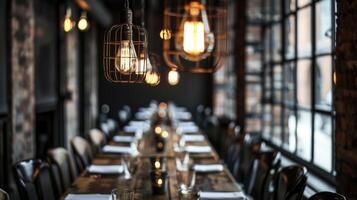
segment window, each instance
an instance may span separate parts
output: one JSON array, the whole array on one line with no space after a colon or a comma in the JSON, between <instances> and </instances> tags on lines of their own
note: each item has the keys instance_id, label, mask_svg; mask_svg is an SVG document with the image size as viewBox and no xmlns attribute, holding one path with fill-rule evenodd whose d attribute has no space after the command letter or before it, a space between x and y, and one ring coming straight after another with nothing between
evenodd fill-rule
<instances>
[{"instance_id":1,"label":"window","mask_svg":"<svg viewBox=\"0 0 357 200\"><path fill-rule=\"evenodd\" d=\"M276 0L265 1L265 11L263 15L266 20L263 26L263 71L262 119L262 135L266 141L284 152L289 156L323 177L330 180L334 173L334 128L335 116L332 96L334 89L332 77L334 72L334 37L335 33L334 10L334 0L286 0L280 3ZM282 9L276 7L278 2Z\"/></svg>"},{"instance_id":2,"label":"window","mask_svg":"<svg viewBox=\"0 0 357 200\"><path fill-rule=\"evenodd\" d=\"M214 83L214 114L221 117L226 117L232 119L236 118L236 106L235 102L236 98L235 90L236 82L235 68L234 51L234 42L229 42L227 47L228 53L224 66L220 69L213 75ZM229 32L227 33L228 41L233 41L234 33L234 29L232 28L234 25L234 18L235 10L236 6L234 5L234 1L230 1L229 4L227 22Z\"/></svg>"}]
</instances>

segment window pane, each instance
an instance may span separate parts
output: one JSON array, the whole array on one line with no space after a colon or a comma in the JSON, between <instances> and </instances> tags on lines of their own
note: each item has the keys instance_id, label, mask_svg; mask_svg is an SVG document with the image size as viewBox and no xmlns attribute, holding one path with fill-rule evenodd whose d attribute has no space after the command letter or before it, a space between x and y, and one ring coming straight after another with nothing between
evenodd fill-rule
<instances>
[{"instance_id":1,"label":"window pane","mask_svg":"<svg viewBox=\"0 0 357 200\"><path fill-rule=\"evenodd\" d=\"M319 109L328 110L328 111L332 110L332 60L331 56L322 56L324 57L319 57L317 58L317 62L315 76L315 97L316 107Z\"/></svg>"},{"instance_id":2,"label":"window pane","mask_svg":"<svg viewBox=\"0 0 357 200\"><path fill-rule=\"evenodd\" d=\"M285 55L287 59L290 59L294 57L295 49L295 16L293 15L286 19L285 20L285 24L286 40Z\"/></svg>"},{"instance_id":3,"label":"window pane","mask_svg":"<svg viewBox=\"0 0 357 200\"><path fill-rule=\"evenodd\" d=\"M265 93L264 98L266 99L270 99L271 97L271 67L268 65L269 66L265 66L264 73L264 81Z\"/></svg>"},{"instance_id":4,"label":"window pane","mask_svg":"<svg viewBox=\"0 0 357 200\"><path fill-rule=\"evenodd\" d=\"M297 65L297 98L299 106L310 108L311 106L311 87L312 89L311 82L311 76L312 72L311 67L311 61L309 60L298 60Z\"/></svg>"},{"instance_id":5,"label":"window pane","mask_svg":"<svg viewBox=\"0 0 357 200\"><path fill-rule=\"evenodd\" d=\"M332 46L331 40L332 34L331 29L332 23L331 18L332 20L331 9L331 0L325 0L318 2L316 5L316 33L315 31L316 37L316 52L317 54L322 53L326 53L331 52L331 44Z\"/></svg>"},{"instance_id":6,"label":"window pane","mask_svg":"<svg viewBox=\"0 0 357 200\"><path fill-rule=\"evenodd\" d=\"M264 34L264 59L265 63L269 63L271 58L270 53L270 43L271 43L270 39L271 29L269 28L267 28Z\"/></svg>"},{"instance_id":7,"label":"window pane","mask_svg":"<svg viewBox=\"0 0 357 200\"><path fill-rule=\"evenodd\" d=\"M296 139L295 135L296 125L296 117L293 109L289 108L285 108L284 111L284 140L283 147L289 151L292 152L294 152L296 147Z\"/></svg>"},{"instance_id":8,"label":"window pane","mask_svg":"<svg viewBox=\"0 0 357 200\"><path fill-rule=\"evenodd\" d=\"M273 125L274 123L273 132L273 142L278 145L280 145L282 141L281 140L281 116L282 110L280 105L274 105L273 108Z\"/></svg>"},{"instance_id":9,"label":"window pane","mask_svg":"<svg viewBox=\"0 0 357 200\"><path fill-rule=\"evenodd\" d=\"M311 2L311 0L298 0L298 7L304 6L305 5Z\"/></svg>"},{"instance_id":10,"label":"window pane","mask_svg":"<svg viewBox=\"0 0 357 200\"><path fill-rule=\"evenodd\" d=\"M311 9L312 8L308 7L298 11L298 19L297 17L298 23L298 31L297 29L298 39L297 43L298 45L298 57L304 57L311 56Z\"/></svg>"},{"instance_id":11,"label":"window pane","mask_svg":"<svg viewBox=\"0 0 357 200\"><path fill-rule=\"evenodd\" d=\"M300 110L298 113L297 133L297 154L301 157L306 160L311 160L311 147L312 135L311 131L312 127L312 118L311 113L310 111L306 111Z\"/></svg>"},{"instance_id":12,"label":"window pane","mask_svg":"<svg viewBox=\"0 0 357 200\"><path fill-rule=\"evenodd\" d=\"M273 5L273 20L276 20L274 21L281 19L281 5L282 1L281 3L282 0L273 0L273 3L270 5Z\"/></svg>"},{"instance_id":13,"label":"window pane","mask_svg":"<svg viewBox=\"0 0 357 200\"><path fill-rule=\"evenodd\" d=\"M264 106L263 117L263 137L267 139L268 140L272 139L271 138L271 122L272 118L271 111L271 106L267 104Z\"/></svg>"},{"instance_id":14,"label":"window pane","mask_svg":"<svg viewBox=\"0 0 357 200\"><path fill-rule=\"evenodd\" d=\"M273 70L274 74L274 102L281 102L282 98L282 69L281 65L275 65Z\"/></svg>"},{"instance_id":15,"label":"window pane","mask_svg":"<svg viewBox=\"0 0 357 200\"><path fill-rule=\"evenodd\" d=\"M281 46L282 42L281 33L281 26L280 24L277 24L273 25L273 39L272 43L273 47L273 60L278 61L282 60L281 59Z\"/></svg>"},{"instance_id":16,"label":"window pane","mask_svg":"<svg viewBox=\"0 0 357 200\"><path fill-rule=\"evenodd\" d=\"M332 121L331 116L327 115L317 114L315 116L314 137L314 163L321 167L322 168L328 171L331 171L332 167L332 142L331 138L332 132Z\"/></svg>"},{"instance_id":17,"label":"window pane","mask_svg":"<svg viewBox=\"0 0 357 200\"><path fill-rule=\"evenodd\" d=\"M285 103L289 105L293 105L295 100L294 101L295 86L294 88L295 82L294 74L295 74L294 68L294 64L292 61L291 63L287 63L285 66L284 73L284 79L285 83L283 84L284 90L283 89L284 93Z\"/></svg>"},{"instance_id":18,"label":"window pane","mask_svg":"<svg viewBox=\"0 0 357 200\"><path fill-rule=\"evenodd\" d=\"M286 3L284 4L286 5L285 12L288 13L294 11L295 11L296 7L296 0L285 0Z\"/></svg>"}]
</instances>

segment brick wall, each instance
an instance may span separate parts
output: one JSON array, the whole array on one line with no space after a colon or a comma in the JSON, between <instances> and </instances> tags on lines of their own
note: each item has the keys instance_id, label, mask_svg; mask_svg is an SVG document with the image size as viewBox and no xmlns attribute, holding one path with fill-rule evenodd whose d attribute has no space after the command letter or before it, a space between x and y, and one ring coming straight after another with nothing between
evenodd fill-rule
<instances>
[{"instance_id":1,"label":"brick wall","mask_svg":"<svg viewBox=\"0 0 357 200\"><path fill-rule=\"evenodd\" d=\"M337 175L336 179L337 183L337 191L345 195L351 199L357 199L357 22L357 1L337 0L337 23L336 72L336 78L335 107L337 116L336 121L336 167Z\"/></svg>"}]
</instances>

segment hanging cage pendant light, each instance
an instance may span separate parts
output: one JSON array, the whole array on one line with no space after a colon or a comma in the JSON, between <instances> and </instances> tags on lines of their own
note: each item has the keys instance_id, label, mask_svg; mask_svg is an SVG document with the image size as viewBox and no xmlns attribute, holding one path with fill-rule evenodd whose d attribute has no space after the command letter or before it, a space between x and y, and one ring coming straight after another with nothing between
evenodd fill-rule
<instances>
[{"instance_id":1,"label":"hanging cage pendant light","mask_svg":"<svg viewBox=\"0 0 357 200\"><path fill-rule=\"evenodd\" d=\"M148 60L147 45L147 33L144 27L133 25L133 14L129 7L129 1L125 0L124 7L120 15L121 24L113 26L105 33L103 53L103 64L105 77L109 82L120 83L140 83L144 82L147 71Z\"/></svg>"},{"instance_id":2,"label":"hanging cage pendant light","mask_svg":"<svg viewBox=\"0 0 357 200\"><path fill-rule=\"evenodd\" d=\"M226 5L225 1L219 1L191 0L187 1L173 0L165 2L164 21L164 27L160 34L160 35L163 40L163 56L166 63L170 68L180 71L184 71L196 73L210 73L214 72L223 65L227 54L227 26L226 22L227 14Z\"/></svg>"}]
</instances>

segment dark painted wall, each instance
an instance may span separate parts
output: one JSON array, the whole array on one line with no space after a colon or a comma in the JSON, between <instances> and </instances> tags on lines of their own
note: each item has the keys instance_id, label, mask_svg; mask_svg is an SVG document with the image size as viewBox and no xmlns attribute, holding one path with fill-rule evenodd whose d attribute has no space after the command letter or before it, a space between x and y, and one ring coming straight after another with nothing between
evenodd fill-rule
<instances>
[{"instance_id":1,"label":"dark painted wall","mask_svg":"<svg viewBox=\"0 0 357 200\"><path fill-rule=\"evenodd\" d=\"M159 85L154 87L143 84L116 84L105 81L102 65L102 55L99 54L99 71L98 75L99 81L99 105L108 104L111 108L111 115L116 117L117 110L126 104L135 109L141 106L146 106L153 99L160 101L173 101L179 105L188 107L193 112L199 103L210 107L212 103L212 79L210 74L199 74L181 73L179 85L171 86L167 83L167 75L168 69L162 60L163 67L162 65L161 81ZM155 0L146 0L145 18L149 39L149 51L162 56L162 42L159 36L159 34L163 24L163 2ZM116 4L113 0L112 4L107 4L108 8L113 9L114 21L118 20L117 15L121 9L121 5ZM98 31L98 42L99 52L102 52L103 41L105 28ZM132 5L136 9L140 8L140 4L137 2Z\"/></svg>"}]
</instances>

